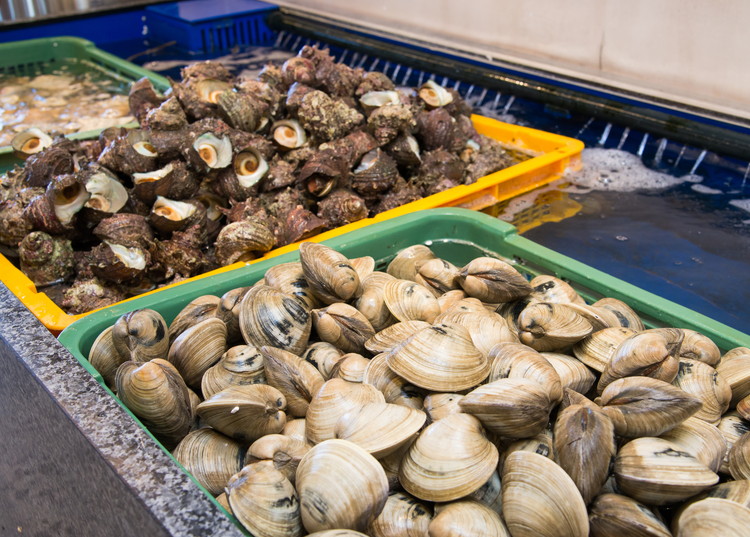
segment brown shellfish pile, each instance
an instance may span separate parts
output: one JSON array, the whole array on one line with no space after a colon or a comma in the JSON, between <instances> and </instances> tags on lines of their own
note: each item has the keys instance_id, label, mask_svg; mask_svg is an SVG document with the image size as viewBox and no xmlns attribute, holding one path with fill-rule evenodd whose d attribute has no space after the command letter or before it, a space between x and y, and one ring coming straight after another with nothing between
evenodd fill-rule
<instances>
[{"instance_id":1,"label":"brown shellfish pile","mask_svg":"<svg viewBox=\"0 0 750 537\"><path fill-rule=\"evenodd\" d=\"M193 300L169 324L154 310L138 310L124 315L94 342L89 359L120 398L169 449L184 467L255 536L366 535L373 537L444 536L681 536L746 535L750 513L750 348L738 347L723 354L710 339L692 330L672 328L646 329L637 314L623 302L608 297L588 305L568 283L548 275L529 280L502 259L483 257L457 268L420 244L401 251L382 272L371 258L350 259L322 244L301 243L300 261L277 265L253 286Z\"/></svg>"},{"instance_id":2,"label":"brown shellfish pile","mask_svg":"<svg viewBox=\"0 0 750 537\"><path fill-rule=\"evenodd\" d=\"M69 313L83 313L166 284L179 281L231 263L255 259L270 250L367 217L481 177L517 162L495 141L476 132L470 118L471 109L456 92L429 81L420 88L399 88L385 75L336 63L326 50L308 47L279 67L270 64L254 79L235 78L218 62L203 62L186 67L164 96L157 93L147 78L133 84L129 97L131 110L142 126L138 129L111 128L103 131L98 140L76 141L48 136L34 129L21 133L13 145L26 163L0 179L0 245L19 255L19 265L38 287L58 284L59 304ZM30 232L45 234L23 242Z\"/></svg>"}]
</instances>

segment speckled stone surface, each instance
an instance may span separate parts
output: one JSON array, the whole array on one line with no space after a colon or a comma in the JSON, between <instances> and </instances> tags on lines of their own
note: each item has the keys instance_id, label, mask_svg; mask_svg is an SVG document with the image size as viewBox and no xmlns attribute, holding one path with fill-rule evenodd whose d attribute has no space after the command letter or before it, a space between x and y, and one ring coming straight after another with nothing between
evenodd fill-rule
<instances>
[{"instance_id":1,"label":"speckled stone surface","mask_svg":"<svg viewBox=\"0 0 750 537\"><path fill-rule=\"evenodd\" d=\"M0 356L0 359L14 359L23 364L28 374L40 383L59 407L95 450L122 480L138 501L142 503L158 525L162 526L170 536L239 536L244 535L172 461L89 374L43 325L10 293L5 285L0 284L0 336L6 356ZM110 535L106 528L102 528L101 535ZM3 419L0 411L0 427Z\"/></svg>"}]
</instances>

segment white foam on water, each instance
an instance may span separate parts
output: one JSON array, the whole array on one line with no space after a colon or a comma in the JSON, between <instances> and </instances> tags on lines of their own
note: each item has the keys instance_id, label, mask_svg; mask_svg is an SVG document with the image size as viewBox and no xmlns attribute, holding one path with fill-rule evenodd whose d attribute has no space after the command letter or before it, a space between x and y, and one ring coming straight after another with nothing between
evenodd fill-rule
<instances>
[{"instance_id":1,"label":"white foam on water","mask_svg":"<svg viewBox=\"0 0 750 537\"><path fill-rule=\"evenodd\" d=\"M750 212L750 199L741 199L737 200L732 200L728 203L740 209L745 211Z\"/></svg>"},{"instance_id":2,"label":"white foam on water","mask_svg":"<svg viewBox=\"0 0 750 537\"><path fill-rule=\"evenodd\" d=\"M695 174L678 178L662 173L651 170L644 165L639 157L625 151L613 149L589 148L582 152L582 167L580 171L566 173L565 178L579 188L594 190L628 192L640 189L662 189L674 186L689 180L695 182Z\"/></svg>"},{"instance_id":3,"label":"white foam on water","mask_svg":"<svg viewBox=\"0 0 750 537\"><path fill-rule=\"evenodd\" d=\"M708 187L704 185L699 184L695 184L691 186L692 190L698 193L705 194L720 194L724 193L721 190Z\"/></svg>"}]
</instances>

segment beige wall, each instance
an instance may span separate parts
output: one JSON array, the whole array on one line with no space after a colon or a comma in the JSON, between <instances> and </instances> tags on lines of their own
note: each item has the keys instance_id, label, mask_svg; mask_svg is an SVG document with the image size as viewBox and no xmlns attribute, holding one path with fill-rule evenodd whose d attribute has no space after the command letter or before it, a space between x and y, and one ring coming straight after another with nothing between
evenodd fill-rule
<instances>
[{"instance_id":1,"label":"beige wall","mask_svg":"<svg viewBox=\"0 0 750 537\"><path fill-rule=\"evenodd\" d=\"M391 0L283 0L278 3L341 19L406 34L500 59L521 63L663 97L675 98L686 103L750 118L750 0Z\"/></svg>"}]
</instances>

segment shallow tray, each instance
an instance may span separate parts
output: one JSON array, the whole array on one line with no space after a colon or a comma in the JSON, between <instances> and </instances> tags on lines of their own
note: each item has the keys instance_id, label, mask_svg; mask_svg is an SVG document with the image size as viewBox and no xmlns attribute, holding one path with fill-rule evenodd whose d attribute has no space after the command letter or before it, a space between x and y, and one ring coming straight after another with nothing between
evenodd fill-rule
<instances>
[{"instance_id":1,"label":"shallow tray","mask_svg":"<svg viewBox=\"0 0 750 537\"><path fill-rule=\"evenodd\" d=\"M362 220L318 235L314 240L325 240L379 222L420 210L441 207L459 206L474 209L481 209L544 185L560 177L568 167L575 168L580 165L580 153L584 147L582 141L538 130L505 123L475 114L472 118L475 127L479 133L491 137L512 149L516 149L536 156L515 165L481 178L471 185L461 185L382 213L373 218ZM0 256L0 278L9 288L47 328L56 333L91 312L78 315L68 315L43 292L38 291L33 283L5 257ZM248 263L239 262L145 294L158 293L165 289L241 267ZM268 252L262 259L268 259L296 249L296 245L289 245Z\"/></svg>"}]
</instances>

